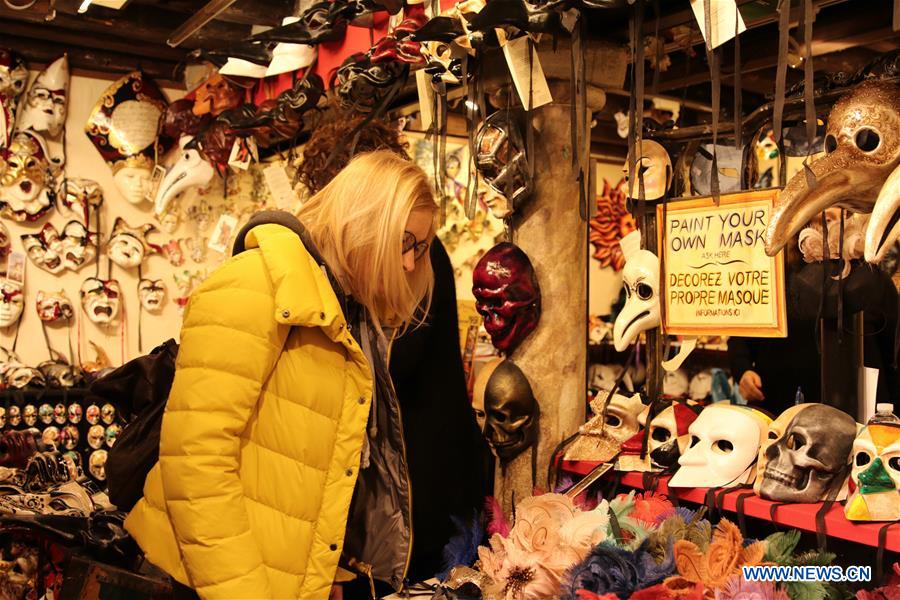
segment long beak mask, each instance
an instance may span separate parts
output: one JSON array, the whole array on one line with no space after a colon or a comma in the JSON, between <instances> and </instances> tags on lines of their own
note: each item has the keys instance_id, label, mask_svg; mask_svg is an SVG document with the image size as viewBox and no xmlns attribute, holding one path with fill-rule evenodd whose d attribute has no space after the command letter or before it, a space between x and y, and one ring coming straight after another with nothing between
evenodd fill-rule
<instances>
[{"instance_id":1,"label":"long beak mask","mask_svg":"<svg viewBox=\"0 0 900 600\"><path fill-rule=\"evenodd\" d=\"M866 231L865 250L865 258L867 262L874 263L880 262L888 251L900 237L900 166L898 166L887 179L878 196Z\"/></svg>"},{"instance_id":2,"label":"long beak mask","mask_svg":"<svg viewBox=\"0 0 900 600\"><path fill-rule=\"evenodd\" d=\"M199 150L188 144L193 140L189 136L183 136L180 141L181 155L162 180L154 203L155 215L160 216L166 212L172 200L181 193L192 187L202 187L209 183L215 173L215 169L208 161L204 159Z\"/></svg>"},{"instance_id":3,"label":"long beak mask","mask_svg":"<svg viewBox=\"0 0 900 600\"><path fill-rule=\"evenodd\" d=\"M800 172L793 176L778 198L766 235L766 253L772 257L814 217L829 207L836 206L863 213L871 213L877 197L890 174L900 163L900 91L893 83L873 82L862 83L837 101L829 114L825 142L826 156L809 166L816 178L816 186L809 188L806 173Z\"/></svg>"}]
</instances>

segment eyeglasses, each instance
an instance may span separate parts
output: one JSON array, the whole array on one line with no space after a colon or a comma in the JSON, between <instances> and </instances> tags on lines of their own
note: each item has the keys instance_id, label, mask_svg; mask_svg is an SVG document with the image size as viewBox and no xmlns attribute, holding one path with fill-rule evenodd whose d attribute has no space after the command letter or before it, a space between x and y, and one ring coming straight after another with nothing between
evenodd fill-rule
<instances>
[{"instance_id":1,"label":"eyeglasses","mask_svg":"<svg viewBox=\"0 0 900 600\"><path fill-rule=\"evenodd\" d=\"M429 248L430 244L428 241L418 241L415 235L409 231L405 231L403 239L402 252L403 255L413 250L414 254L415 260L419 260L425 255Z\"/></svg>"}]
</instances>

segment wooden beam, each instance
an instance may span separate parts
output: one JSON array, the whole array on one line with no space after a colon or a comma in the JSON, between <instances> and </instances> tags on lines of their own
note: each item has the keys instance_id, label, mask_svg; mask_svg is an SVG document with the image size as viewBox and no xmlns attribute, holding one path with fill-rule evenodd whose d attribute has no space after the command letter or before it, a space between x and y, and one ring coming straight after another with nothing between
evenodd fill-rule
<instances>
[{"instance_id":1,"label":"wooden beam","mask_svg":"<svg viewBox=\"0 0 900 600\"><path fill-rule=\"evenodd\" d=\"M282 17L294 14L294 0L244 0L229 8L219 15L215 20L246 25L264 25L271 26L280 25ZM154 6L161 9L188 15L196 12L198 3L191 0L131 0L134 4Z\"/></svg>"}]
</instances>

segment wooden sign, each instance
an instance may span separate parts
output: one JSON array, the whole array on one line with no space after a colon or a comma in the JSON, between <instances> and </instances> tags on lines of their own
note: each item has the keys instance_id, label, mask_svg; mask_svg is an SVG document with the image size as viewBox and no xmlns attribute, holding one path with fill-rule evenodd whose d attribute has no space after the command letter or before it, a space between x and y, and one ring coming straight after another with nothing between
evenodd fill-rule
<instances>
[{"instance_id":1,"label":"wooden sign","mask_svg":"<svg viewBox=\"0 0 900 600\"><path fill-rule=\"evenodd\" d=\"M693 335L729 335L753 337L787 337L783 253L770 257L765 254L765 234L778 190L761 190L722 195L718 207L711 197L669 202L666 207L657 205L657 219L662 262L661 291L665 331L670 334Z\"/></svg>"}]
</instances>

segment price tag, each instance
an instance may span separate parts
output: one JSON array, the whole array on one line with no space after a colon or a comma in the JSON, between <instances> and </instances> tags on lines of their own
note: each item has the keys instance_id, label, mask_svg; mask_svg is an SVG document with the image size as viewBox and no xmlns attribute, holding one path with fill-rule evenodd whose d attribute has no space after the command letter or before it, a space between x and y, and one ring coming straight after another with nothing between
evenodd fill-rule
<instances>
[{"instance_id":1,"label":"price tag","mask_svg":"<svg viewBox=\"0 0 900 600\"><path fill-rule=\"evenodd\" d=\"M540 63L537 51L532 49L527 36L523 36L509 41L503 48L503 52L510 70L511 75L522 104L527 109L536 108L552 102L552 97ZM529 107L529 95L534 103Z\"/></svg>"},{"instance_id":2,"label":"price tag","mask_svg":"<svg viewBox=\"0 0 900 600\"><path fill-rule=\"evenodd\" d=\"M294 192L291 182L286 173L284 168L279 161L267 166L263 171L265 181L278 209L291 211L299 201Z\"/></svg>"},{"instance_id":3,"label":"price tag","mask_svg":"<svg viewBox=\"0 0 900 600\"><path fill-rule=\"evenodd\" d=\"M711 39L705 30L705 21L704 0L691 0L691 7L698 22L701 33L705 41L710 42L711 46L715 48L735 37L735 19L738 18L738 33L746 31L746 26L738 10L735 0L710 0L710 17L712 33Z\"/></svg>"}]
</instances>

